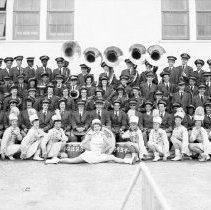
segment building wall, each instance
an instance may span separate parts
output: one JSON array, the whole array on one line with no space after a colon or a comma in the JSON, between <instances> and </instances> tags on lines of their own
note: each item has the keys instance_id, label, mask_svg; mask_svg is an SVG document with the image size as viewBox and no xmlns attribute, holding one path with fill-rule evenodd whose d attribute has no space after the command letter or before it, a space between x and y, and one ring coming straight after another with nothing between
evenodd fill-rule
<instances>
[{"instance_id":1,"label":"building wall","mask_svg":"<svg viewBox=\"0 0 211 210\"><path fill-rule=\"evenodd\" d=\"M189 0L190 16L190 40L174 41L161 41L161 0L75 0L75 14L74 37L80 44L83 50L84 49L91 46L99 48L102 52L107 46L115 45L121 48L127 56L128 49L131 44L140 43L147 47L153 44L161 44L166 50L168 55L174 55L178 57L183 52L188 52L191 56L190 64L193 65L194 60L197 58L201 58L205 60L211 58L211 54L209 54L211 47L211 41L196 41L195 14L195 0ZM46 54L50 56L49 66L53 68L55 64L54 58L62 55L61 46L64 40L49 41L45 39L46 30L46 26L45 22L46 12L42 10L46 9L46 0L41 0L42 4L41 17L41 40L33 41L22 41L12 40L12 20L13 0L8 0L7 17L7 36L6 40L1 40L0 43L1 48L0 57L22 55L25 57L30 56L34 56L37 58L36 65L40 65L39 58L40 55ZM208 69L207 65L204 69ZM179 59L176 64L179 64Z\"/></svg>"}]
</instances>

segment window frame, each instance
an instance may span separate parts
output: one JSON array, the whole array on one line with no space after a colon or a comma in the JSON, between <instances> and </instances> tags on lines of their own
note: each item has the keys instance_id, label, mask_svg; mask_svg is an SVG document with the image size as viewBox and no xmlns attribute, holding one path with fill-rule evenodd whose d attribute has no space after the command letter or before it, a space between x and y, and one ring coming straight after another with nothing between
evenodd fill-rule
<instances>
[{"instance_id":1,"label":"window frame","mask_svg":"<svg viewBox=\"0 0 211 210\"><path fill-rule=\"evenodd\" d=\"M189 40L190 38L190 31L189 8L189 0L185 0L187 5L187 9L180 10L176 9L167 10L163 9L163 5L165 0L161 0L161 20L162 40ZM178 24L172 25L164 24L164 19L165 14L185 14L187 19L187 24L182 24L184 25ZM187 26L187 32L186 36L180 36L178 35L174 36L170 36L164 33L164 30L165 26Z\"/></svg>"}]
</instances>

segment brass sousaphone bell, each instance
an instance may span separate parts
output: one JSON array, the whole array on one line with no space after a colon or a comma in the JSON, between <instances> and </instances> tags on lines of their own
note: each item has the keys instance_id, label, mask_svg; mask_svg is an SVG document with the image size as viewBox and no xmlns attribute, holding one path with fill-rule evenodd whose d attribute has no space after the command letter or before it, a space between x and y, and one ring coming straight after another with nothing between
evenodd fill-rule
<instances>
[{"instance_id":1,"label":"brass sousaphone bell","mask_svg":"<svg viewBox=\"0 0 211 210\"><path fill-rule=\"evenodd\" d=\"M129 51L130 55L129 58L133 64L134 63L136 65L142 64L145 59L146 49L143 45L139 44L132 44L134 45L130 46Z\"/></svg>"},{"instance_id":2,"label":"brass sousaphone bell","mask_svg":"<svg viewBox=\"0 0 211 210\"><path fill-rule=\"evenodd\" d=\"M120 48L113 46L109 46L111 47L107 47L104 51L104 59L105 63L109 66L114 67L118 65L120 61L120 58L123 54L122 50Z\"/></svg>"},{"instance_id":3,"label":"brass sousaphone bell","mask_svg":"<svg viewBox=\"0 0 211 210\"><path fill-rule=\"evenodd\" d=\"M65 57L71 61L75 60L75 59L80 57L81 55L81 48L77 42L75 41L67 41L63 43L62 48L62 52L64 56Z\"/></svg>"},{"instance_id":4,"label":"brass sousaphone bell","mask_svg":"<svg viewBox=\"0 0 211 210\"><path fill-rule=\"evenodd\" d=\"M102 62L102 55L100 51L97 48L91 47L88 48L83 51L85 52L83 52L86 65L92 68L92 67L99 66Z\"/></svg>"},{"instance_id":5,"label":"brass sousaphone bell","mask_svg":"<svg viewBox=\"0 0 211 210\"><path fill-rule=\"evenodd\" d=\"M161 46L159 45L153 45L151 46L147 49L148 55L146 58L146 59L151 65L155 66L159 66L163 64L165 57L164 59L164 54L166 53L165 49Z\"/></svg>"}]
</instances>

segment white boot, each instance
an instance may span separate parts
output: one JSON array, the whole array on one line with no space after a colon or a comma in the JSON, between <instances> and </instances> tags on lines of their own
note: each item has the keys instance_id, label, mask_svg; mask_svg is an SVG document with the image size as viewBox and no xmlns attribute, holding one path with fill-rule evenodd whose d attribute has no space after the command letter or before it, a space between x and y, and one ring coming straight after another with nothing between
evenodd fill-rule
<instances>
[{"instance_id":1,"label":"white boot","mask_svg":"<svg viewBox=\"0 0 211 210\"><path fill-rule=\"evenodd\" d=\"M45 161L45 164L58 164L60 159L56 157L53 157L53 158Z\"/></svg>"},{"instance_id":2,"label":"white boot","mask_svg":"<svg viewBox=\"0 0 211 210\"><path fill-rule=\"evenodd\" d=\"M175 150L175 157L171 160L176 161L178 161L182 159L182 156L180 150L176 149Z\"/></svg>"},{"instance_id":3,"label":"white boot","mask_svg":"<svg viewBox=\"0 0 211 210\"><path fill-rule=\"evenodd\" d=\"M160 157L158 152L154 152L154 159L151 161L156 162L161 159L160 158Z\"/></svg>"}]
</instances>

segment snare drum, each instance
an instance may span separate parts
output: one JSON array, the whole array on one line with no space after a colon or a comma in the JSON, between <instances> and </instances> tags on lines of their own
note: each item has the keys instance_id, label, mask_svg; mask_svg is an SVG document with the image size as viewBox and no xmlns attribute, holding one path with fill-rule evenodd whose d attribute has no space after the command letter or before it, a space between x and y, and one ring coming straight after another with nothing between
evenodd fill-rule
<instances>
[{"instance_id":1,"label":"snare drum","mask_svg":"<svg viewBox=\"0 0 211 210\"><path fill-rule=\"evenodd\" d=\"M72 143L67 143L66 148L66 150L65 150L68 156L68 158L73 158L77 157L85 151L80 145L82 144L79 142L70 142Z\"/></svg>"}]
</instances>

